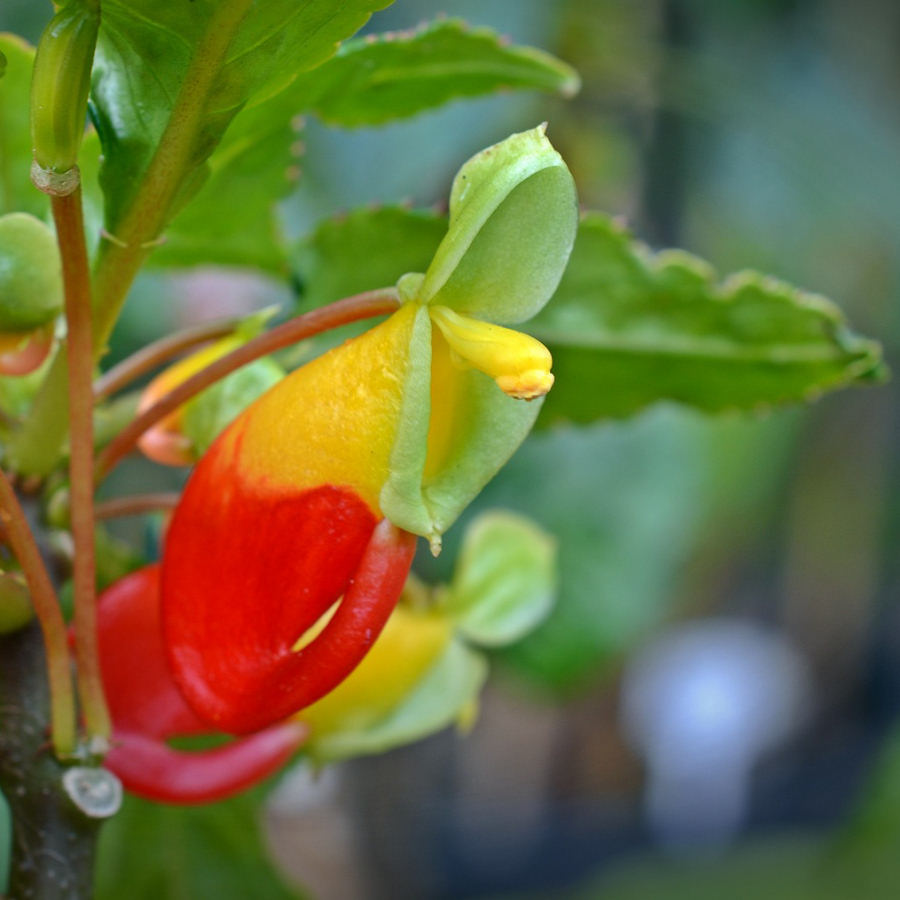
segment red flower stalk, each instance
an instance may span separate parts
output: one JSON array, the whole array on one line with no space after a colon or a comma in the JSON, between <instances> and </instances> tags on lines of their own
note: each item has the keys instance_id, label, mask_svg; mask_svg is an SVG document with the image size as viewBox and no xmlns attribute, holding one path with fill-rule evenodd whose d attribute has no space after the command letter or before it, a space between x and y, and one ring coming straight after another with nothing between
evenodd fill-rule
<instances>
[{"instance_id":1,"label":"red flower stalk","mask_svg":"<svg viewBox=\"0 0 900 900\"><path fill-rule=\"evenodd\" d=\"M101 670L114 728L112 747L103 764L120 778L126 789L145 798L164 802L190 804L220 800L244 789L277 771L303 743L308 729L296 722L278 724L245 738L205 751L179 751L165 743L171 737L207 734L211 729L190 710L176 687L165 659L160 620L159 567L153 564L120 579L103 593L99 601L99 639Z\"/></svg>"}]
</instances>

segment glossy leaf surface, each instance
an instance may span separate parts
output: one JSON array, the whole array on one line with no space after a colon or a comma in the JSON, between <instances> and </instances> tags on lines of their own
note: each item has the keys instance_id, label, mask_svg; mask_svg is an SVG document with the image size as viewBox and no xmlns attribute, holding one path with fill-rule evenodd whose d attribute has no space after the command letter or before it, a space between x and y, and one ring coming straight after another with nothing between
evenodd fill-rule
<instances>
[{"instance_id":1,"label":"glossy leaf surface","mask_svg":"<svg viewBox=\"0 0 900 900\"><path fill-rule=\"evenodd\" d=\"M107 200L107 227L113 232L127 209L166 126L184 84L191 97L182 109L180 149L171 162L181 190L177 205L198 188L204 173L200 170L233 119L246 104L261 101L283 89L297 73L320 63L333 53L338 42L352 35L385 0L349 0L338 5L321 0L298 4L290 0L254 4L247 0L196 0L190 3L159 3L154 0L105 1L94 79L95 112L106 156L101 178Z\"/></svg>"},{"instance_id":2,"label":"glossy leaf surface","mask_svg":"<svg viewBox=\"0 0 900 900\"><path fill-rule=\"evenodd\" d=\"M570 96L579 88L578 76L568 65L537 49L509 45L487 28L471 29L458 19L432 23L414 31L389 33L346 42L334 57L320 67L301 75L290 89L305 106L328 123L343 126L375 125L435 107L457 98L477 96L504 89L534 89Z\"/></svg>"},{"instance_id":3,"label":"glossy leaf surface","mask_svg":"<svg viewBox=\"0 0 900 900\"><path fill-rule=\"evenodd\" d=\"M823 392L879 377L881 366L880 346L852 333L839 309L828 300L750 271L719 281L708 265L688 254L675 251L652 254L614 221L595 213L582 221L570 264L554 298L528 328L553 351L558 384L543 408L544 421L571 420L578 422L630 415L657 401L672 400L709 412L764 409L779 404L813 399Z\"/></svg>"}]
</instances>

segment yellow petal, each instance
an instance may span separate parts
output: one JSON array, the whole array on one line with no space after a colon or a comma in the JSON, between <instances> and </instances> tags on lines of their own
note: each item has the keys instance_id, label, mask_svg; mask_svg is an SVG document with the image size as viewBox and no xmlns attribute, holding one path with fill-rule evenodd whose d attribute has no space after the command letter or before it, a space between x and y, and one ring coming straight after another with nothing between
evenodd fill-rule
<instances>
[{"instance_id":1,"label":"yellow petal","mask_svg":"<svg viewBox=\"0 0 900 900\"><path fill-rule=\"evenodd\" d=\"M463 316L444 306L435 306L430 309L432 320L437 324L459 363L473 367L492 377L505 393L517 399L531 400L545 395L551 388L554 378L551 372L552 358L547 348L533 337L511 329Z\"/></svg>"}]
</instances>

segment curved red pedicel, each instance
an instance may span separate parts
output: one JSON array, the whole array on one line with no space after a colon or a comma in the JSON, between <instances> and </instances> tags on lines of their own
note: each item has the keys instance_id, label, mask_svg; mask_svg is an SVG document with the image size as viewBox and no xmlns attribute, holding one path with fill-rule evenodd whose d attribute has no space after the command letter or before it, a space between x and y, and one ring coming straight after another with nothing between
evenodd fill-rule
<instances>
[{"instance_id":1,"label":"curved red pedicel","mask_svg":"<svg viewBox=\"0 0 900 900\"><path fill-rule=\"evenodd\" d=\"M209 732L209 728L191 711L177 689L166 662L160 623L159 567L154 564L123 577L103 593L99 602L98 633L102 674L114 726L112 747L103 764L121 779L126 789L150 799L174 803L197 803L223 799L274 773L290 758L306 737L306 728L296 723L281 723L257 734L208 751L190 752L171 749L165 742L168 737Z\"/></svg>"}]
</instances>

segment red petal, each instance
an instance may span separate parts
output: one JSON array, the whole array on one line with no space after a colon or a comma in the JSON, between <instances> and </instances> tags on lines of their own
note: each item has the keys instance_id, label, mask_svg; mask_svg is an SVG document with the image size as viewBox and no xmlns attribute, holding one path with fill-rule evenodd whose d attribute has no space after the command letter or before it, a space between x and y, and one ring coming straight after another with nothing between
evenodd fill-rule
<instances>
[{"instance_id":1,"label":"red petal","mask_svg":"<svg viewBox=\"0 0 900 900\"><path fill-rule=\"evenodd\" d=\"M244 479L229 453L218 455L214 446L194 472L170 524L163 561L162 584L164 629L169 657L177 684L196 713L214 728L238 734L252 731L283 718L326 693L352 670L382 626L401 591L409 567L414 537L399 558L382 540L374 545L392 562L377 584L368 584L368 594L351 603L349 587L377 522L372 510L351 489L328 486L293 492ZM347 597L325 632L315 641L317 658L327 646L345 648L340 654L334 648L321 675L298 661L310 656L311 647L299 654L293 650L298 640L347 591ZM349 613L355 608L367 624L371 637L350 636L357 619Z\"/></svg>"},{"instance_id":2,"label":"red petal","mask_svg":"<svg viewBox=\"0 0 900 900\"><path fill-rule=\"evenodd\" d=\"M149 799L171 803L192 804L216 801L235 794L277 771L301 745L307 734L307 728L297 723L283 723L251 736L239 739L225 746L202 752L179 752L154 739L135 734L116 735L116 743L105 758L104 765L118 776L127 790Z\"/></svg>"},{"instance_id":3,"label":"red petal","mask_svg":"<svg viewBox=\"0 0 900 900\"><path fill-rule=\"evenodd\" d=\"M117 730L126 730L157 737L209 731L190 709L175 686L166 659L160 620L159 585L159 566L151 564L117 581L102 594L99 601L98 634L102 675L111 715Z\"/></svg>"}]
</instances>

